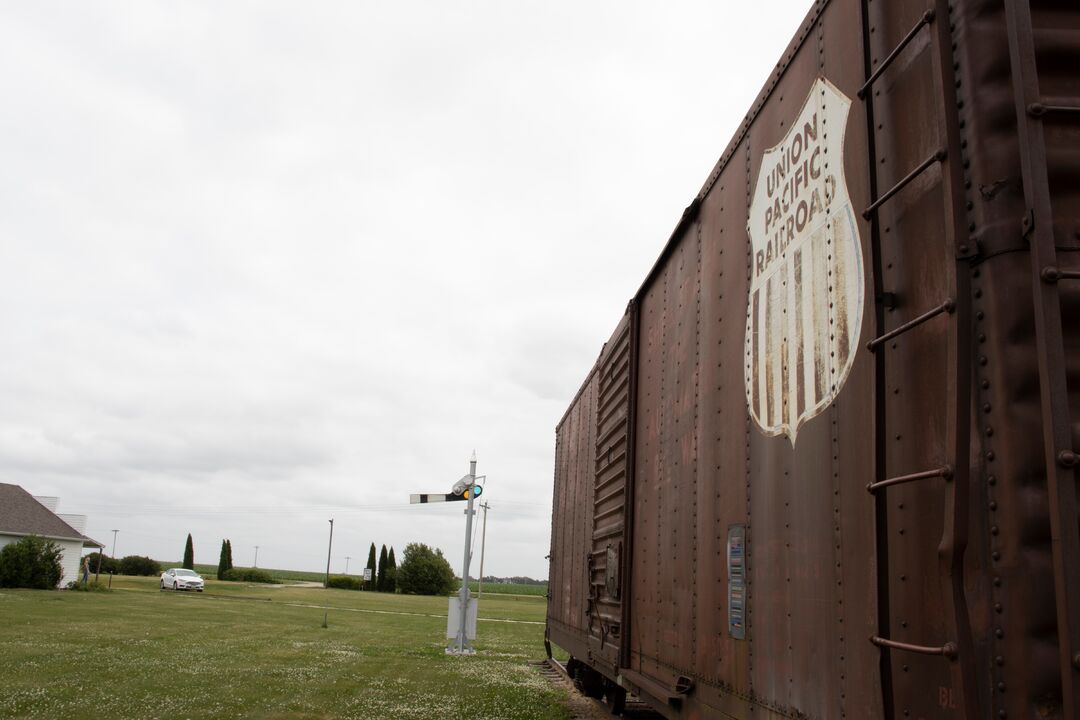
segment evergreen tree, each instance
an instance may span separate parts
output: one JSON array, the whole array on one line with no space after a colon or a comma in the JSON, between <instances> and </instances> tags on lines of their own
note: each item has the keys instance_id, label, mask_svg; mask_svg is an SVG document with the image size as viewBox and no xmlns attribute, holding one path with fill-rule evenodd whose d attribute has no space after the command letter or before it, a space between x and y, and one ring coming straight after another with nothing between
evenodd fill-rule
<instances>
[{"instance_id":1,"label":"evergreen tree","mask_svg":"<svg viewBox=\"0 0 1080 720\"><path fill-rule=\"evenodd\" d=\"M231 540L226 540L227 552L227 570L234 568L233 561L232 548L231 544Z\"/></svg>"},{"instance_id":2,"label":"evergreen tree","mask_svg":"<svg viewBox=\"0 0 1080 720\"><path fill-rule=\"evenodd\" d=\"M386 583L387 565L388 559L386 546L382 544L379 560L376 583L376 588L378 592L386 592Z\"/></svg>"},{"instance_id":3,"label":"evergreen tree","mask_svg":"<svg viewBox=\"0 0 1080 720\"><path fill-rule=\"evenodd\" d=\"M226 540L222 540L221 548L219 558L219 562L217 570L217 580L223 580L224 572L230 568L228 568L228 553L227 542Z\"/></svg>"},{"instance_id":4,"label":"evergreen tree","mask_svg":"<svg viewBox=\"0 0 1080 720\"><path fill-rule=\"evenodd\" d=\"M376 553L375 544L371 542L366 568L372 570L371 575L374 581L376 570ZM372 586L371 582L365 583L365 589L370 590Z\"/></svg>"},{"instance_id":5,"label":"evergreen tree","mask_svg":"<svg viewBox=\"0 0 1080 720\"><path fill-rule=\"evenodd\" d=\"M388 556L388 567L386 577L386 592L392 593L396 592L397 574L397 569L394 551L393 547L391 547Z\"/></svg>"},{"instance_id":6,"label":"evergreen tree","mask_svg":"<svg viewBox=\"0 0 1080 720\"><path fill-rule=\"evenodd\" d=\"M193 547L192 537L190 532L187 537L183 558L182 567L187 569L194 570Z\"/></svg>"}]
</instances>

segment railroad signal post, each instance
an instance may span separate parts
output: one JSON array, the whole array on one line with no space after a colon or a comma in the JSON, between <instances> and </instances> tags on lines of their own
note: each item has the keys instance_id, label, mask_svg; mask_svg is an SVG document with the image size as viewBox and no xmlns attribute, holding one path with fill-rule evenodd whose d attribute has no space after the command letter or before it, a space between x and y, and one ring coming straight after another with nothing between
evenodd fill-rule
<instances>
[{"instance_id":1,"label":"railroad signal post","mask_svg":"<svg viewBox=\"0 0 1080 720\"><path fill-rule=\"evenodd\" d=\"M458 597L449 599L448 624L447 637L454 639L446 649L447 654L474 654L475 652L470 643L475 637L477 610L475 599L471 599L468 585L469 567L471 559L472 520L475 513L474 508L474 499L483 493L483 486L476 485L476 481L487 477L476 475L476 456L474 452L470 460L470 472L455 483L450 493L440 494L412 494L409 501L413 504L422 504L442 502L467 501L467 506L464 512L466 516L465 542L462 575L462 584Z\"/></svg>"}]
</instances>

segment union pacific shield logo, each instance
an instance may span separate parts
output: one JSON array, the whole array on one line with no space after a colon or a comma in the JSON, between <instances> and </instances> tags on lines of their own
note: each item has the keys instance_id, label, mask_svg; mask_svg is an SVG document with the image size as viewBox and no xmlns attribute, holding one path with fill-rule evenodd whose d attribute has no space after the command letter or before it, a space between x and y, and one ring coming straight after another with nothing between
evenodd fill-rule
<instances>
[{"instance_id":1,"label":"union pacific shield logo","mask_svg":"<svg viewBox=\"0 0 1080 720\"><path fill-rule=\"evenodd\" d=\"M747 227L752 250L745 347L745 387L749 413L766 435L787 435L794 447L799 426L823 411L840 391L850 370L858 343L864 300L863 262L857 224L843 173L843 142L851 101L825 79L818 78L784 140L764 153L758 172Z\"/></svg>"}]
</instances>

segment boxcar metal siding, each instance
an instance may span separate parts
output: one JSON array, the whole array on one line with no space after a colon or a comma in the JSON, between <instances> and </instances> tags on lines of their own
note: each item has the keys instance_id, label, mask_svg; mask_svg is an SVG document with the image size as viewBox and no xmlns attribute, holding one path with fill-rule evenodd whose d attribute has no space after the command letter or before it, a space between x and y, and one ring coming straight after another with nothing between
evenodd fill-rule
<instances>
[{"instance_id":1,"label":"boxcar metal siding","mask_svg":"<svg viewBox=\"0 0 1080 720\"><path fill-rule=\"evenodd\" d=\"M595 423L597 376L595 370L590 375L557 429L556 475L553 515L567 520L553 525L552 544L552 567L557 569L549 578L551 597L549 604L549 620L563 632L583 637L588 631L587 603L588 591L587 563L592 529L592 468L595 461Z\"/></svg>"},{"instance_id":2,"label":"boxcar metal siding","mask_svg":"<svg viewBox=\"0 0 1080 720\"><path fill-rule=\"evenodd\" d=\"M620 658L623 619L622 596L625 540L626 490L629 462L631 364L631 316L626 314L605 347L598 364L595 461L593 514L593 531L589 548L591 552L589 609L590 649L594 660L616 671ZM615 587L609 588L609 571Z\"/></svg>"},{"instance_id":3,"label":"boxcar metal siding","mask_svg":"<svg viewBox=\"0 0 1080 720\"><path fill-rule=\"evenodd\" d=\"M888 623L877 631L892 640L926 646L939 646L958 637L943 594L945 586L938 568L938 547L945 531L947 485L940 481L901 484L884 492L888 518L884 529L888 562L882 570L888 590ZM948 439L948 336L952 317L926 323L884 345L884 424L878 435L885 461L883 477L896 477L951 463ZM947 270L953 264L953 248L946 246L946 193L941 163L919 176L878 210L884 286L898 298L895 307L885 311L884 333L942 303L952 292ZM920 33L874 87L876 173L879 192L894 186L915 167L945 145L943 96L934 73L932 29ZM897 714L931 718L954 717L958 711L953 700L939 701L943 689L946 698L959 699L961 689L952 676L954 663L940 657L893 653L891 667L891 701ZM870 4L871 53L883 58L926 13L926 3L898 2L886 8L877 3Z\"/></svg>"},{"instance_id":4,"label":"boxcar metal siding","mask_svg":"<svg viewBox=\"0 0 1080 720\"><path fill-rule=\"evenodd\" d=\"M698 218L702 240L702 318L701 443L698 463L704 492L698 505L702 510L699 535L701 557L699 587L702 598L698 614L699 631L698 675L721 691L748 698L751 642L732 639L728 631L726 542L730 526L749 524L750 487L748 470L749 426L742 380L744 355L741 339L746 309L747 252L741 244L742 233L725 222L726 216L747 216L746 163L732 165L732 174L723 178L703 204Z\"/></svg>"},{"instance_id":5,"label":"boxcar metal siding","mask_svg":"<svg viewBox=\"0 0 1080 720\"><path fill-rule=\"evenodd\" d=\"M1058 111L1036 121L1045 138L1052 226L1032 214L1021 160L1036 151L1018 143L1018 120L1033 122L1015 87L1004 0L818 0L640 289L609 346L637 321L636 341L628 348L631 473L620 497L628 499L620 667L593 663L608 676L644 693L667 717L950 718L1077 717L1075 643L1058 624L1077 621L1079 599L1059 585L1076 570L1077 517L1051 533L1052 518L1075 509L1075 473L1062 473L1044 436L1049 417L1042 386L1054 357L1064 357L1072 449L1080 445L1080 281L1059 281L1062 337L1036 334L1035 315L1046 300L1044 268L1034 266L1028 242L1049 226L1060 267L1080 273L1080 111ZM847 383L825 410L798 428L797 440L764 434L747 409L762 398L744 391L745 335L782 326L777 315L757 314L748 299L755 258L746 225L764 153L786 136L816 78L825 78L851 101L842 156L825 158L834 167L841 163L854 208L862 210L887 194L872 223L858 217L865 300ZM1030 2L1040 101L1080 109L1080 6L1064 0ZM734 525L746 528L746 639L734 639L728 627L727 534ZM600 486L602 462L593 478L568 468L556 477L556 512L594 532L592 521L561 508L558 498ZM842 298L829 274L829 357L843 357ZM935 475L868 493L867 484L947 466L959 467L956 477ZM950 309L869 350L868 341L907 324L950 298ZM938 655L875 646L871 636L937 651ZM818 380L832 390L840 361L830 361ZM859 87L891 55L890 63L860 100ZM764 380L782 385L794 376L784 367ZM1047 456L1064 490L1052 497ZM570 464L560 426L558 457ZM552 583L568 566L552 561ZM1054 573L1055 546L1066 567ZM583 488L559 490L560 477Z\"/></svg>"},{"instance_id":6,"label":"boxcar metal siding","mask_svg":"<svg viewBox=\"0 0 1080 720\"><path fill-rule=\"evenodd\" d=\"M1028 212L1019 157L1032 149L1020 147L1003 3L984 0L965 5L956 19L958 37L964 39L958 77L963 85L980 91L962 94L969 105L960 111L966 127L971 233L980 255L972 270L977 346L975 435L979 494L972 514L981 537L970 564L982 570L970 579L980 590L973 612L982 651L989 668L983 689L990 713L1013 717L1065 717L1061 696L1062 674L1075 678L1076 669L1059 658L1046 461L1041 440L1044 431L1034 321L1032 263L1021 220ZM1061 267L1080 267L1080 126L1075 115L1052 116L1044 123L1053 214L1053 235ZM1080 94L1080 17L1075 2L1031 2L1041 95L1077 107ZM1080 446L1080 286L1062 281L1059 285L1073 447Z\"/></svg>"}]
</instances>

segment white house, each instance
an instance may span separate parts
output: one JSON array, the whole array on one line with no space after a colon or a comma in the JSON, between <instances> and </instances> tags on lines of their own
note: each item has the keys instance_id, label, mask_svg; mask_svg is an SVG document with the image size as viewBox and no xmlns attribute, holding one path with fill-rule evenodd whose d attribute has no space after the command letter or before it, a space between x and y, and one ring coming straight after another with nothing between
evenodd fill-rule
<instances>
[{"instance_id":1,"label":"white house","mask_svg":"<svg viewBox=\"0 0 1080 720\"><path fill-rule=\"evenodd\" d=\"M87 517L80 515L58 515L59 500L54 497L34 497L17 485L0 483L0 547L15 542L28 535L37 535L55 542L62 550L62 564L63 574L59 586L63 587L68 582L79 579L83 547L104 548L102 544L83 535Z\"/></svg>"}]
</instances>

